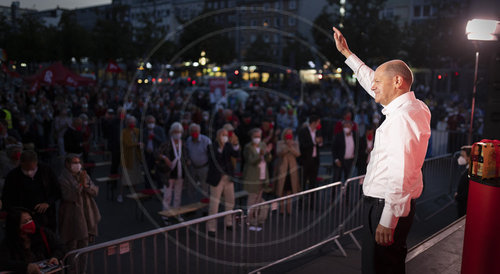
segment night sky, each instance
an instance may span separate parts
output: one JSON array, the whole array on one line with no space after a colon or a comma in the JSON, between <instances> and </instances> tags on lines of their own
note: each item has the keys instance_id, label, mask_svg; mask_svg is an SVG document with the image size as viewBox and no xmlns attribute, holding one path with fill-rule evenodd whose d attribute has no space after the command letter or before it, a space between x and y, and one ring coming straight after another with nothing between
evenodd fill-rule
<instances>
[{"instance_id":1,"label":"night sky","mask_svg":"<svg viewBox=\"0 0 500 274\"><path fill-rule=\"evenodd\" d=\"M19 0L21 8L27 8L39 10L44 10L56 8L58 6L61 8L71 9L98 5L111 3L111 0ZM13 1L11 0L0 0L0 6L10 6Z\"/></svg>"}]
</instances>

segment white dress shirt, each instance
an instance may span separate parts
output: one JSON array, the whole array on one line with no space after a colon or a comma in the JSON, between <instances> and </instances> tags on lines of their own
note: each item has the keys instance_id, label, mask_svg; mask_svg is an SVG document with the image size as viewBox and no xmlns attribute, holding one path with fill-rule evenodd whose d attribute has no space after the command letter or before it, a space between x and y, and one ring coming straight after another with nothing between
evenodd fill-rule
<instances>
[{"instance_id":1,"label":"white dress shirt","mask_svg":"<svg viewBox=\"0 0 500 274\"><path fill-rule=\"evenodd\" d=\"M376 131L373 149L371 153L363 186L364 195L372 197L385 199L385 205L379 222L383 227L395 228L400 217L406 217L409 213L411 200L417 198L421 195L423 187L421 168L423 164L431 131L430 126L430 112L426 104L415 98L414 93L410 91L398 97L389 103L382 111L386 118ZM347 58L346 63L355 73L358 80L365 90L373 97L375 95L371 88L375 72L367 66L357 56L353 54Z\"/></svg>"},{"instance_id":2,"label":"white dress shirt","mask_svg":"<svg viewBox=\"0 0 500 274\"><path fill-rule=\"evenodd\" d=\"M345 160L349 160L354 158L354 150L355 152L354 145L354 140L352 132L350 135L348 135L344 134L345 142L345 151L344 158Z\"/></svg>"}]
</instances>

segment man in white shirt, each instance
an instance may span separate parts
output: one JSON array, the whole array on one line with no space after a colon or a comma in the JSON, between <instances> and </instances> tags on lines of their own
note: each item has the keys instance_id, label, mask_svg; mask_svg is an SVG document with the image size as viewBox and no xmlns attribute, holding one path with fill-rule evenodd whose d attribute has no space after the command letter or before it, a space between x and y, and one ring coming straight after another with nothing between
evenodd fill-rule
<instances>
[{"instance_id":1,"label":"man in white shirt","mask_svg":"<svg viewBox=\"0 0 500 274\"><path fill-rule=\"evenodd\" d=\"M346 63L354 72L362 87L379 103L385 107L382 111L386 118L376 131L373 149L371 153L366 176L363 184L364 202L364 235L362 257L362 273L405 273L405 260L407 251L406 239L413 220L415 205L415 199L421 195L423 186L421 168L423 164L430 135L430 112L427 106L421 101L415 98L414 93L410 90L413 79L412 73L408 66L401 60L394 60L384 63L377 68L375 72L350 51L345 39L338 29L333 28L337 50L347 58Z\"/></svg>"},{"instance_id":2,"label":"man in white shirt","mask_svg":"<svg viewBox=\"0 0 500 274\"><path fill-rule=\"evenodd\" d=\"M352 174L352 169L355 156L357 153L357 138L356 133L353 129L353 122L350 120L344 120L342 124L342 132L336 134L332 146L332 153L334 166L334 181L341 181L343 176L344 181L350 178Z\"/></svg>"}]
</instances>

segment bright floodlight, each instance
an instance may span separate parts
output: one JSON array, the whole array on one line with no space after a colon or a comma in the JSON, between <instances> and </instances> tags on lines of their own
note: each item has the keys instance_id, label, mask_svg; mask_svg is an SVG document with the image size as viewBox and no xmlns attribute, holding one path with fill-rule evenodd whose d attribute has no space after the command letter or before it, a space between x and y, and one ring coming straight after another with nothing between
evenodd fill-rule
<instances>
[{"instance_id":1,"label":"bright floodlight","mask_svg":"<svg viewBox=\"0 0 500 274\"><path fill-rule=\"evenodd\" d=\"M474 19L468 21L466 28L466 33L469 40L493 41L499 40L497 36L500 32L500 22L495 20Z\"/></svg>"}]
</instances>

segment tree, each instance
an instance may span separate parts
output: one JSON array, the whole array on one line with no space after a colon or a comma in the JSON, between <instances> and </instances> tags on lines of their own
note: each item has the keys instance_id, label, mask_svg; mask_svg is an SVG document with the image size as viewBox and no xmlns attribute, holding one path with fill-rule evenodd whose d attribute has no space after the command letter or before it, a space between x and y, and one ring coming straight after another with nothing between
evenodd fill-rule
<instances>
[{"instance_id":1,"label":"tree","mask_svg":"<svg viewBox=\"0 0 500 274\"><path fill-rule=\"evenodd\" d=\"M58 38L57 40L60 52L59 59L66 63L74 57L78 62L83 57L88 57L93 51L96 44L92 41L90 33L77 23L75 16L73 11L64 11L61 17L59 24Z\"/></svg>"},{"instance_id":2,"label":"tree","mask_svg":"<svg viewBox=\"0 0 500 274\"><path fill-rule=\"evenodd\" d=\"M398 58L400 51L400 40L401 34L395 18L385 18L380 15L385 5L386 0L351 0L347 2L345 15L341 23L340 14L336 12L339 8L333 8L334 12L329 12L324 9L322 13L315 19L314 23L320 28L328 33L333 34L331 28L335 26L339 27L348 41L351 49L354 52L369 65L377 64L390 59ZM327 36L313 28L313 38L323 54L331 60L333 65L339 65L343 61L334 49L334 42ZM334 1L330 1L331 6ZM340 26L342 22L343 27Z\"/></svg>"},{"instance_id":3,"label":"tree","mask_svg":"<svg viewBox=\"0 0 500 274\"><path fill-rule=\"evenodd\" d=\"M315 60L313 54L309 48L296 40L287 39L286 45L283 50L283 57L282 64L286 66L299 69L307 66L309 61Z\"/></svg>"}]
</instances>

